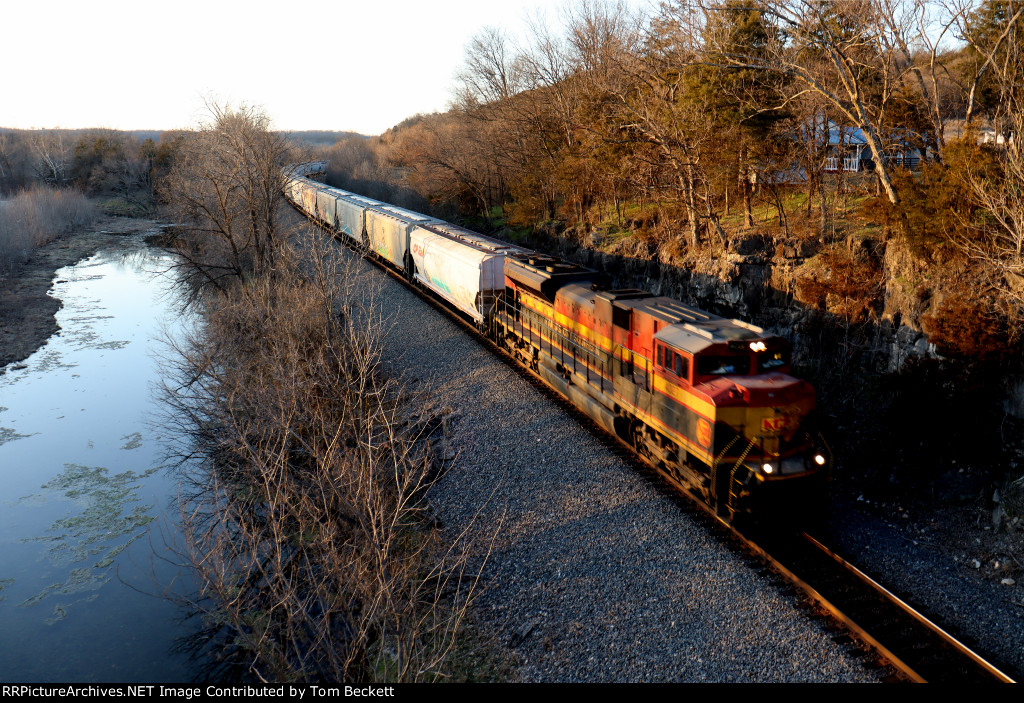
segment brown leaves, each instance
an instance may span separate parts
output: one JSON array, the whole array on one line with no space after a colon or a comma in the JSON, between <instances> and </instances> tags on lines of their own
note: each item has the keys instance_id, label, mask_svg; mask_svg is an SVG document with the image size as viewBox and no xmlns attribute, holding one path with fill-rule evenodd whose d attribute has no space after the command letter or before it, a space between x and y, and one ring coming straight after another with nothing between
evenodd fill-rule
<instances>
[{"instance_id":1,"label":"brown leaves","mask_svg":"<svg viewBox=\"0 0 1024 703\"><path fill-rule=\"evenodd\" d=\"M848 324L854 324L868 320L879 303L882 290L881 270L877 261L865 246L856 250L848 246L840 246L822 254L820 258L822 269L811 276L800 280L797 286L797 297L802 302L820 307L842 318Z\"/></svg>"},{"instance_id":2,"label":"brown leaves","mask_svg":"<svg viewBox=\"0 0 1024 703\"><path fill-rule=\"evenodd\" d=\"M1009 338L1009 328L1006 316L994 308L992 299L979 298L974 292L958 291L947 295L932 311L922 317L922 325L931 342L935 344L940 354L970 361L993 361L1010 355L1012 351Z\"/></svg>"}]
</instances>

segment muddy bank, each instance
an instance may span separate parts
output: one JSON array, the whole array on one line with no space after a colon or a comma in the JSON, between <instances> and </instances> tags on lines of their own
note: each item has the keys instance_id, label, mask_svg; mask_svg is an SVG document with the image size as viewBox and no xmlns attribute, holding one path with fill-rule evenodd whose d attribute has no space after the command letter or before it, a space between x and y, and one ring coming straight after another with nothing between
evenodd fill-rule
<instances>
[{"instance_id":1,"label":"muddy bank","mask_svg":"<svg viewBox=\"0 0 1024 703\"><path fill-rule=\"evenodd\" d=\"M61 301L48 295L56 271L92 254L101 247L110 243L118 237L160 229L161 225L152 219L112 217L103 217L95 224L91 231L67 236L38 248L27 262L16 269L11 276L0 279L0 373L5 373L8 367L24 360L45 343L48 338L60 329L54 316L62 306Z\"/></svg>"}]
</instances>

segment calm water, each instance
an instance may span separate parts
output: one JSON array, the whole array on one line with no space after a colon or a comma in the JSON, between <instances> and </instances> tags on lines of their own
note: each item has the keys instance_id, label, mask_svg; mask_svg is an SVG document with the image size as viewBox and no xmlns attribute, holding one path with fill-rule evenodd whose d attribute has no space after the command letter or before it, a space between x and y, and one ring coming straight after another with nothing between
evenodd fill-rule
<instances>
[{"instance_id":1,"label":"calm water","mask_svg":"<svg viewBox=\"0 0 1024 703\"><path fill-rule=\"evenodd\" d=\"M0 375L0 681L184 681L194 675L183 655L170 652L177 638L196 626L193 622L180 623L182 612L160 594L170 585L188 591L168 546L175 536L177 481L172 470L161 467L163 449L153 388L161 373L155 356L164 351L160 340L182 326L171 279L157 272L167 269L167 256L137 239L127 239L117 248L58 271L51 294L64 301L57 318L62 330L25 362L26 368Z\"/></svg>"}]
</instances>

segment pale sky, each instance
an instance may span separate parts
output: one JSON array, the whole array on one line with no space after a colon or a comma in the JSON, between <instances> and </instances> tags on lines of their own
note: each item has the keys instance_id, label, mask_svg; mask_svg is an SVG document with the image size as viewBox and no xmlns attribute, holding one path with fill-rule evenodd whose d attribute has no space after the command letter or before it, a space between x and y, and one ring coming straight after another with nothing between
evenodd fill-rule
<instances>
[{"instance_id":1,"label":"pale sky","mask_svg":"<svg viewBox=\"0 0 1024 703\"><path fill-rule=\"evenodd\" d=\"M318 0L246 0L176 0L160 3L144 0L0 0L0 126L19 128L64 128L167 129L191 127L204 115L203 96L264 107L277 129L296 131L310 129L347 130L376 135L413 114L445 110L468 41L487 25L522 31L526 14L541 10L554 23L565 0Z\"/></svg>"}]
</instances>

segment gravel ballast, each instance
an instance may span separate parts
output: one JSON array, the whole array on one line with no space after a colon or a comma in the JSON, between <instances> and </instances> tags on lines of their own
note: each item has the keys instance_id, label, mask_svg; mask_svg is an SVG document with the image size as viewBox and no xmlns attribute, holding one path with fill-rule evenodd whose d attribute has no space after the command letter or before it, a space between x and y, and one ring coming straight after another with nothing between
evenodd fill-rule
<instances>
[{"instance_id":1,"label":"gravel ballast","mask_svg":"<svg viewBox=\"0 0 1024 703\"><path fill-rule=\"evenodd\" d=\"M635 681L705 682L867 682L879 680L853 653L833 641L821 622L808 617L768 578L759 575L653 486L649 480L617 458L572 416L537 390L457 326L396 282L361 262L362 290L378 290L391 326L385 342L387 365L448 412L448 451L455 459L430 496L437 516L453 537L466 528L476 543L476 565L488 556L482 572L483 589L473 608L473 621L493 636L516 666L519 680L557 682Z\"/></svg>"},{"instance_id":2,"label":"gravel ballast","mask_svg":"<svg viewBox=\"0 0 1024 703\"><path fill-rule=\"evenodd\" d=\"M1006 581L1000 575L991 573L991 564L1007 560L985 543L991 532L976 524L969 508L921 514L897 510L871 512L838 498L833 501L833 528L826 540L842 555L891 590L908 601L1017 681L1024 680L1024 596L1020 577Z\"/></svg>"}]
</instances>

